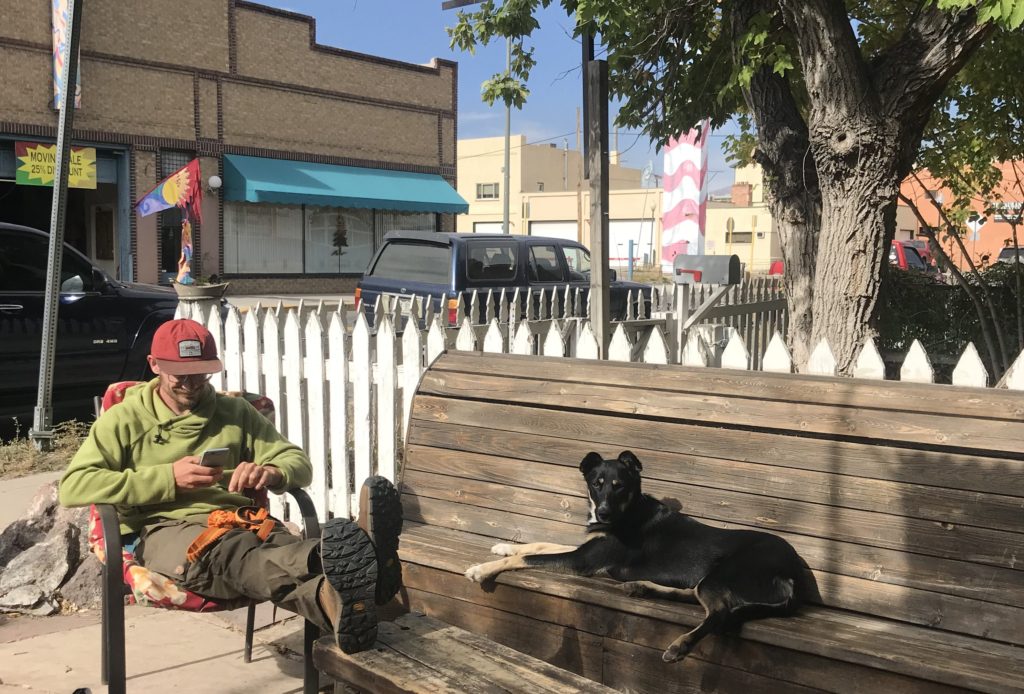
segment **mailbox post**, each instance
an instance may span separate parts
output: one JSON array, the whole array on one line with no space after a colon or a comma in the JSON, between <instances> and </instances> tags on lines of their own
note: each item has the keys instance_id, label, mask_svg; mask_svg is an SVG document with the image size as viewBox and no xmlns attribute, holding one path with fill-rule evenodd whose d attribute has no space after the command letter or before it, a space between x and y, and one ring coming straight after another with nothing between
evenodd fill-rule
<instances>
[{"instance_id":1,"label":"mailbox post","mask_svg":"<svg viewBox=\"0 0 1024 694\"><path fill-rule=\"evenodd\" d=\"M676 340L677 358L680 362L690 328L704 318L709 310L723 298L731 286L740 284L742 277L739 258L735 255L677 255L673 262L673 280L677 286L675 303L678 308L675 336ZM717 287L702 304L691 311L689 285L696 284L709 285Z\"/></svg>"}]
</instances>

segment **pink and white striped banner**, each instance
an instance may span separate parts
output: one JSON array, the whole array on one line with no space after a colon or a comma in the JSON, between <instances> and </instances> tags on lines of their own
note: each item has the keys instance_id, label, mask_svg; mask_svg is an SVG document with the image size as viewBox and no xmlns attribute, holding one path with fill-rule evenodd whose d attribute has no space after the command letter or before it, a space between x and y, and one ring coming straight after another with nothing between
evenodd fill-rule
<instances>
[{"instance_id":1,"label":"pink and white striped banner","mask_svg":"<svg viewBox=\"0 0 1024 694\"><path fill-rule=\"evenodd\" d=\"M704 120L701 130L702 136L698 138L697 130L693 129L678 138L670 138L664 154L663 203L661 262L663 271L671 272L675 256L681 254L697 255L704 254L705 240L707 165L707 142L709 134L709 121Z\"/></svg>"}]
</instances>

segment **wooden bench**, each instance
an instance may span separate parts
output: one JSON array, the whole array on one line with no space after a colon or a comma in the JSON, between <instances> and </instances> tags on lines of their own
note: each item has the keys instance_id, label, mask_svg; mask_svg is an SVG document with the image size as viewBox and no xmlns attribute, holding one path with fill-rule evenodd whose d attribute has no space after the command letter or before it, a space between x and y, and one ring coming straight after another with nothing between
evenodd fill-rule
<instances>
[{"instance_id":1,"label":"wooden bench","mask_svg":"<svg viewBox=\"0 0 1024 694\"><path fill-rule=\"evenodd\" d=\"M1021 691L1024 672L1024 395L1007 391L707 369L454 352L442 355L426 373L415 396L400 480L407 523L401 539L405 606L619 690L642 692L882 692ZM704 616L699 606L625 596L611 580L574 578L535 570L505 573L489 591L462 576L469 565L490 559L489 548L498 541L580 543L588 509L578 461L592 449L610 457L630 448L644 463L645 492L678 501L684 512L712 525L768 529L790 540L814 572L822 600L791 618L748 622L739 636L708 637L683 663L662 663L662 649Z\"/></svg>"},{"instance_id":2,"label":"wooden bench","mask_svg":"<svg viewBox=\"0 0 1024 694\"><path fill-rule=\"evenodd\" d=\"M327 636L314 644L314 661L320 670L351 687L374 694L406 694L410 692L424 692L452 694L479 694L483 692L519 692L526 694L614 694L614 690L477 635L420 614L407 614L392 622L381 622L376 647L350 656L344 653Z\"/></svg>"}]
</instances>

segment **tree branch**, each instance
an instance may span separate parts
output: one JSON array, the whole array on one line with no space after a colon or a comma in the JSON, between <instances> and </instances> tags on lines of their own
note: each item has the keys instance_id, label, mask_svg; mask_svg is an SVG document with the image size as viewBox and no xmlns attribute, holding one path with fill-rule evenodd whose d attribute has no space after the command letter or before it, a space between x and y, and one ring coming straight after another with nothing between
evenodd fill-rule
<instances>
[{"instance_id":1,"label":"tree branch","mask_svg":"<svg viewBox=\"0 0 1024 694\"><path fill-rule=\"evenodd\" d=\"M996 29L994 22L979 26L976 8L956 12L940 10L933 2L917 14L907 27L902 37L877 56L870 64L870 75L884 110L891 117L923 129L936 101L952 79Z\"/></svg>"}]
</instances>

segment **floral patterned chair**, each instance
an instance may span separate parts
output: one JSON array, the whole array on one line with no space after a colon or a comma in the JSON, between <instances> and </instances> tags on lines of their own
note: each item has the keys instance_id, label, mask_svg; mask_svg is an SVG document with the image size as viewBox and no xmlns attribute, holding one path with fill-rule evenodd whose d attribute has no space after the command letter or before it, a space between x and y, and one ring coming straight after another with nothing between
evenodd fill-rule
<instances>
[{"instance_id":1,"label":"floral patterned chair","mask_svg":"<svg viewBox=\"0 0 1024 694\"><path fill-rule=\"evenodd\" d=\"M219 601L203 597L180 586L171 579L139 564L135 554L138 535L120 535L120 525L115 505L100 504L91 507L88 534L89 547L103 565L101 664L102 683L108 684L108 694L124 694L126 684L124 614L125 597L128 603L189 611L210 612L248 607L244 652L244 662L251 662L256 602L251 600ZM304 630L304 694L313 694L318 690L319 676L312 661L312 646L319 634L319 628L306 620ZM319 537L320 531L315 508L310 498L301 488L287 490L298 506L303 523L305 537ZM140 383L134 380L111 384L102 397L96 399L96 416L122 401L128 388ZM273 422L275 413L274 403L264 396L252 393L230 392L226 394L245 398L255 409ZM254 505L266 507L268 500L266 490L252 494Z\"/></svg>"}]
</instances>

